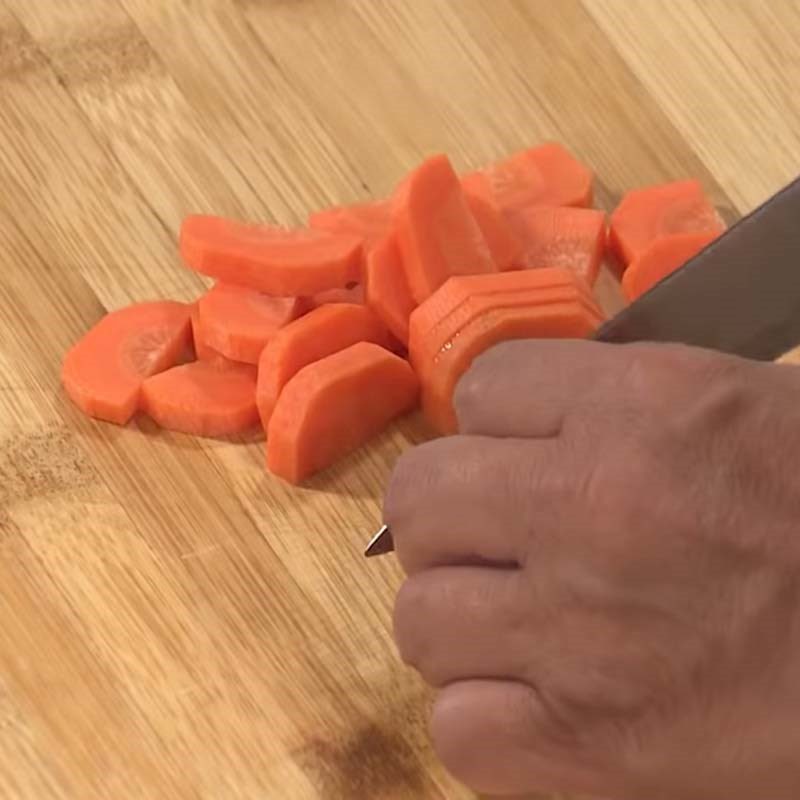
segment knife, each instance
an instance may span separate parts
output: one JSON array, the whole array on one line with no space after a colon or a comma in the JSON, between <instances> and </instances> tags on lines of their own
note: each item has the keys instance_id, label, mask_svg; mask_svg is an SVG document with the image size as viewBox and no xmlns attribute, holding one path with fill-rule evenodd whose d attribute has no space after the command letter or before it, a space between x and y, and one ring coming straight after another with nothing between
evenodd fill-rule
<instances>
[{"instance_id":1,"label":"knife","mask_svg":"<svg viewBox=\"0 0 800 800\"><path fill-rule=\"evenodd\" d=\"M678 343L715 350L755 360L775 360L800 342L800 177L733 226L685 264L601 326L592 338L598 341L612 343L647 341ZM365 551L367 557L389 553L394 549L390 531L385 524L369 542Z\"/></svg>"}]
</instances>

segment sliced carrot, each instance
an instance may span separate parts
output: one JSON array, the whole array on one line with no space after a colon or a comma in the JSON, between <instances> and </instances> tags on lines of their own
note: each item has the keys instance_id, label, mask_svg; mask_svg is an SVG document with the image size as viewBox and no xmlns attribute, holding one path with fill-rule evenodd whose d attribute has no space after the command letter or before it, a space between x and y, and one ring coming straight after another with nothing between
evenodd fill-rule
<instances>
[{"instance_id":1,"label":"sliced carrot","mask_svg":"<svg viewBox=\"0 0 800 800\"><path fill-rule=\"evenodd\" d=\"M272 297L252 290L229 284L218 283L199 300L199 321L203 339L206 344L230 360L251 364L257 364L263 348L278 330L303 313L306 307L303 301L297 298Z\"/></svg>"},{"instance_id":2,"label":"sliced carrot","mask_svg":"<svg viewBox=\"0 0 800 800\"><path fill-rule=\"evenodd\" d=\"M308 229L289 230L265 225L251 225L214 216L194 215L183 220L180 235L180 249L184 262L193 270L228 283L240 285L274 296L308 296L359 281L362 256L362 240L355 236Z\"/></svg>"},{"instance_id":3,"label":"sliced carrot","mask_svg":"<svg viewBox=\"0 0 800 800\"><path fill-rule=\"evenodd\" d=\"M135 304L107 314L66 353L62 369L62 380L66 393L75 404L89 416L121 425L126 424L138 409L142 381L149 376L173 366L191 344L191 307L186 304L168 301Z\"/></svg>"},{"instance_id":4,"label":"sliced carrot","mask_svg":"<svg viewBox=\"0 0 800 800\"><path fill-rule=\"evenodd\" d=\"M492 259L499 270L507 270L512 268L522 251L522 245L511 226L498 209L493 199L479 192L464 191L468 205L487 243Z\"/></svg>"},{"instance_id":5,"label":"sliced carrot","mask_svg":"<svg viewBox=\"0 0 800 800\"><path fill-rule=\"evenodd\" d=\"M462 180L466 189L492 196L502 212L513 212L540 205L585 207L591 205L593 198L593 173L560 144L549 142L536 147L517 152L507 158L464 176Z\"/></svg>"},{"instance_id":6,"label":"sliced carrot","mask_svg":"<svg viewBox=\"0 0 800 800\"><path fill-rule=\"evenodd\" d=\"M391 337L385 326L371 310L363 305L349 304L328 304L316 309L278 331L261 353L258 370L257 406L265 430L281 391L291 378L307 365L362 341L371 342L389 349L393 346Z\"/></svg>"},{"instance_id":7,"label":"sliced carrot","mask_svg":"<svg viewBox=\"0 0 800 800\"><path fill-rule=\"evenodd\" d=\"M362 239L367 250L373 246L389 232L391 225L391 201L383 200L382 201L362 203L329 208L311 214L308 223L311 228L335 233L352 235Z\"/></svg>"},{"instance_id":8,"label":"sliced carrot","mask_svg":"<svg viewBox=\"0 0 800 800\"><path fill-rule=\"evenodd\" d=\"M641 254L655 240L666 235L682 233L708 233L721 234L726 227L705 191L700 181L692 179L650 186L628 192L611 216L609 246L623 269Z\"/></svg>"},{"instance_id":9,"label":"sliced carrot","mask_svg":"<svg viewBox=\"0 0 800 800\"><path fill-rule=\"evenodd\" d=\"M415 347L410 359L421 381L425 381L443 350L448 348L461 332L475 320L492 311L502 309L532 308L556 304L573 303L581 308L597 327L605 320L604 314L594 299L581 290L577 284L509 292L501 292L469 297L429 332Z\"/></svg>"},{"instance_id":10,"label":"sliced carrot","mask_svg":"<svg viewBox=\"0 0 800 800\"><path fill-rule=\"evenodd\" d=\"M591 304L594 300L588 288L572 271L555 267L529 271L509 272L489 275L463 276L451 278L427 300L412 312L409 322L409 354L413 364L419 364L419 352L432 331L472 297L494 296L500 293L512 295L526 292L558 288L574 288Z\"/></svg>"},{"instance_id":11,"label":"sliced carrot","mask_svg":"<svg viewBox=\"0 0 800 800\"><path fill-rule=\"evenodd\" d=\"M496 271L487 243L470 210L458 178L446 156L438 155L426 160L400 184L394 196L393 221L399 248L412 296L418 302L422 302L452 275L482 273Z\"/></svg>"},{"instance_id":12,"label":"sliced carrot","mask_svg":"<svg viewBox=\"0 0 800 800\"><path fill-rule=\"evenodd\" d=\"M173 368L145 380L142 386L142 409L163 429L200 436L214 437L241 433L258 425L258 414L255 401L256 383L256 369L251 365L217 361L197 361Z\"/></svg>"},{"instance_id":13,"label":"sliced carrot","mask_svg":"<svg viewBox=\"0 0 800 800\"><path fill-rule=\"evenodd\" d=\"M193 303L192 308L191 317L193 342L195 355L197 360L215 360L223 357L220 353L208 345L203 338L200 321L199 307L199 303Z\"/></svg>"},{"instance_id":14,"label":"sliced carrot","mask_svg":"<svg viewBox=\"0 0 800 800\"><path fill-rule=\"evenodd\" d=\"M416 305L410 290L397 244L394 236L387 236L371 250L367 257L365 298L367 304L384 323L394 336L404 345L408 345L409 329L409 318Z\"/></svg>"},{"instance_id":15,"label":"sliced carrot","mask_svg":"<svg viewBox=\"0 0 800 800\"><path fill-rule=\"evenodd\" d=\"M316 308L323 305L333 303L354 303L363 304L365 300L364 288L362 284L356 284L350 287L333 289L323 292L317 294L308 299L310 308Z\"/></svg>"},{"instance_id":16,"label":"sliced carrot","mask_svg":"<svg viewBox=\"0 0 800 800\"><path fill-rule=\"evenodd\" d=\"M269 423L267 438L267 465L272 472L290 483L297 484L355 450L381 431L395 418L413 409L418 402L419 384L414 372L406 361L373 343L361 342L304 367L290 380L281 393Z\"/></svg>"},{"instance_id":17,"label":"sliced carrot","mask_svg":"<svg viewBox=\"0 0 800 800\"><path fill-rule=\"evenodd\" d=\"M515 263L516 268L535 269L543 267L562 267L570 269L592 286L596 281L603 258L606 242L606 216L604 212L592 209L563 207L536 207L517 212L511 217L517 236L523 243L523 249Z\"/></svg>"},{"instance_id":18,"label":"sliced carrot","mask_svg":"<svg viewBox=\"0 0 800 800\"><path fill-rule=\"evenodd\" d=\"M503 341L534 338L585 338L591 335L597 327L597 321L578 303L541 305L513 308L499 308L488 311L472 321L441 352L430 375L423 381L422 392L423 411L430 425L441 434L456 433L458 425L452 403L453 395L458 381L476 357Z\"/></svg>"},{"instance_id":19,"label":"sliced carrot","mask_svg":"<svg viewBox=\"0 0 800 800\"><path fill-rule=\"evenodd\" d=\"M640 256L630 264L623 275L622 284L623 293L629 301L633 301L690 260L717 238L720 234L707 232L703 233L675 234L665 236L656 240L642 252Z\"/></svg>"}]
</instances>

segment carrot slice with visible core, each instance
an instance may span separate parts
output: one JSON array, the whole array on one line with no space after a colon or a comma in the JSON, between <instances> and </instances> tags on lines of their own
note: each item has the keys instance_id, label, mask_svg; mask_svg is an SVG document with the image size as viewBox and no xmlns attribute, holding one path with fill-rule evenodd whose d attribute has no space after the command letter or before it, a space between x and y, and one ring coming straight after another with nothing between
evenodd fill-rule
<instances>
[{"instance_id":1,"label":"carrot slice with visible core","mask_svg":"<svg viewBox=\"0 0 800 800\"><path fill-rule=\"evenodd\" d=\"M202 338L207 345L231 360L251 364L257 364L264 346L278 330L303 313L306 307L303 301L297 298L273 297L230 284L218 283L199 300L199 319Z\"/></svg>"},{"instance_id":2,"label":"carrot slice with visible core","mask_svg":"<svg viewBox=\"0 0 800 800\"><path fill-rule=\"evenodd\" d=\"M421 303L452 275L483 273L496 271L487 243L470 210L459 180L447 156L439 155L426 160L399 185L394 195L393 214L394 229L412 297Z\"/></svg>"},{"instance_id":3,"label":"carrot slice with visible core","mask_svg":"<svg viewBox=\"0 0 800 800\"><path fill-rule=\"evenodd\" d=\"M160 301L135 304L107 314L66 353L62 369L62 382L68 396L86 415L122 426L129 421L139 407L140 391L144 379L176 364L191 344L191 307L183 302Z\"/></svg>"},{"instance_id":4,"label":"carrot slice with visible core","mask_svg":"<svg viewBox=\"0 0 800 800\"><path fill-rule=\"evenodd\" d=\"M373 248L367 256L365 297L367 306L371 308L398 340L404 345L408 345L409 331L409 318L416 305L409 288L398 247L395 238L390 235Z\"/></svg>"},{"instance_id":5,"label":"carrot slice with visible core","mask_svg":"<svg viewBox=\"0 0 800 800\"><path fill-rule=\"evenodd\" d=\"M346 304L329 304L321 307L296 320L277 332L263 351L259 362L258 373L257 402L260 417L265 430L283 388L295 374L307 365L362 341L371 342L389 349L393 346L391 337L385 326L370 309L362 305Z\"/></svg>"},{"instance_id":6,"label":"carrot slice with visible core","mask_svg":"<svg viewBox=\"0 0 800 800\"><path fill-rule=\"evenodd\" d=\"M507 158L464 176L462 180L466 189L491 196L502 212L513 212L536 206L568 206L585 207L591 205L593 198L593 173L560 144L549 142L536 147L517 152Z\"/></svg>"},{"instance_id":7,"label":"carrot slice with visible core","mask_svg":"<svg viewBox=\"0 0 800 800\"><path fill-rule=\"evenodd\" d=\"M360 342L305 367L292 378L280 394L268 427L266 452L268 469L286 481L297 484L355 450L381 431L395 418L412 410L418 402L419 384L414 372L406 361L373 343Z\"/></svg>"},{"instance_id":8,"label":"carrot slice with visible core","mask_svg":"<svg viewBox=\"0 0 800 800\"><path fill-rule=\"evenodd\" d=\"M646 292L670 274L678 269L718 238L719 234L713 233L690 233L669 235L656 240L626 269L622 281L622 290L627 300L633 301Z\"/></svg>"},{"instance_id":9,"label":"carrot slice with visible core","mask_svg":"<svg viewBox=\"0 0 800 800\"><path fill-rule=\"evenodd\" d=\"M183 220L180 235L180 249L184 262L193 270L228 283L239 285L275 296L308 296L330 289L343 287L360 280L362 253L362 240L355 236L308 229L291 230L265 225L252 225L209 215L192 215Z\"/></svg>"},{"instance_id":10,"label":"carrot slice with visible core","mask_svg":"<svg viewBox=\"0 0 800 800\"><path fill-rule=\"evenodd\" d=\"M365 301L365 293L363 284L357 284L351 287L347 288L332 289L315 295L308 299L309 306L313 309L327 304L336 303L350 303L363 304Z\"/></svg>"},{"instance_id":11,"label":"carrot slice with visible core","mask_svg":"<svg viewBox=\"0 0 800 800\"><path fill-rule=\"evenodd\" d=\"M501 213L492 199L480 193L465 191L468 205L486 241L492 258L497 267L500 271L511 269L522 252L522 245L509 223Z\"/></svg>"},{"instance_id":12,"label":"carrot slice with visible core","mask_svg":"<svg viewBox=\"0 0 800 800\"><path fill-rule=\"evenodd\" d=\"M627 192L611 216L609 246L623 269L644 252L647 247L662 236L681 233L708 233L721 234L725 228L724 223L705 192L700 181L693 179L655 185Z\"/></svg>"},{"instance_id":13,"label":"carrot slice with visible core","mask_svg":"<svg viewBox=\"0 0 800 800\"><path fill-rule=\"evenodd\" d=\"M456 433L458 427L452 400L457 383L476 357L499 343L515 339L544 338L585 338L591 335L597 327L597 321L578 303L558 304L489 310L468 324L441 352L430 375L423 381L422 394L423 411L429 424L441 434Z\"/></svg>"},{"instance_id":14,"label":"carrot slice with visible core","mask_svg":"<svg viewBox=\"0 0 800 800\"><path fill-rule=\"evenodd\" d=\"M142 386L142 409L162 428L191 435L211 437L231 435L249 430L258 424L258 414L255 401L256 383L256 369L251 365L217 361L198 361L173 368L147 379Z\"/></svg>"},{"instance_id":15,"label":"carrot slice with visible core","mask_svg":"<svg viewBox=\"0 0 800 800\"><path fill-rule=\"evenodd\" d=\"M363 240L365 249L368 250L387 234L391 227L391 201L384 200L376 202L361 203L324 209L311 214L308 221L309 227L334 233L356 236Z\"/></svg>"},{"instance_id":16,"label":"carrot slice with visible core","mask_svg":"<svg viewBox=\"0 0 800 800\"><path fill-rule=\"evenodd\" d=\"M603 258L606 242L606 216L603 211L582 208L556 207L537 207L515 213L512 218L516 234L523 244L522 252L515 262L515 266L522 269L536 269L544 267L562 267L570 269L592 286L597 278Z\"/></svg>"}]
</instances>

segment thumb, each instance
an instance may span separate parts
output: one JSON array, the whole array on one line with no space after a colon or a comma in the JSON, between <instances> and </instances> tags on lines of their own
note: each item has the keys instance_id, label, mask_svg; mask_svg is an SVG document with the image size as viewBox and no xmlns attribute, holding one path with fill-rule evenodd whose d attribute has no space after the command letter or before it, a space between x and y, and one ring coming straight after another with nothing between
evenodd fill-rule
<instances>
[{"instance_id":1,"label":"thumb","mask_svg":"<svg viewBox=\"0 0 800 800\"><path fill-rule=\"evenodd\" d=\"M447 770L459 781L475 791L492 796L512 797L535 792L563 792L597 796L608 792L608 784L600 767L588 759L578 737L569 737L565 731L559 736L557 723L544 705L538 692L524 684L515 682L471 680L450 684L439 693L432 712L431 733L435 750Z\"/></svg>"}]
</instances>

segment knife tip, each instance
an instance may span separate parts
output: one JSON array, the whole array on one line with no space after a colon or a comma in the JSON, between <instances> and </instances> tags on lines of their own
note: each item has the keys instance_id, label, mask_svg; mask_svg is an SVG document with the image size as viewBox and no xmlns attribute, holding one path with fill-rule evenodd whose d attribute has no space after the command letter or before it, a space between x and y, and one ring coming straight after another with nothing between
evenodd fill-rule
<instances>
[{"instance_id":1,"label":"knife tip","mask_svg":"<svg viewBox=\"0 0 800 800\"><path fill-rule=\"evenodd\" d=\"M372 537L364 551L364 556L368 558L388 553L393 550L393 542L389 526L384 524Z\"/></svg>"}]
</instances>

